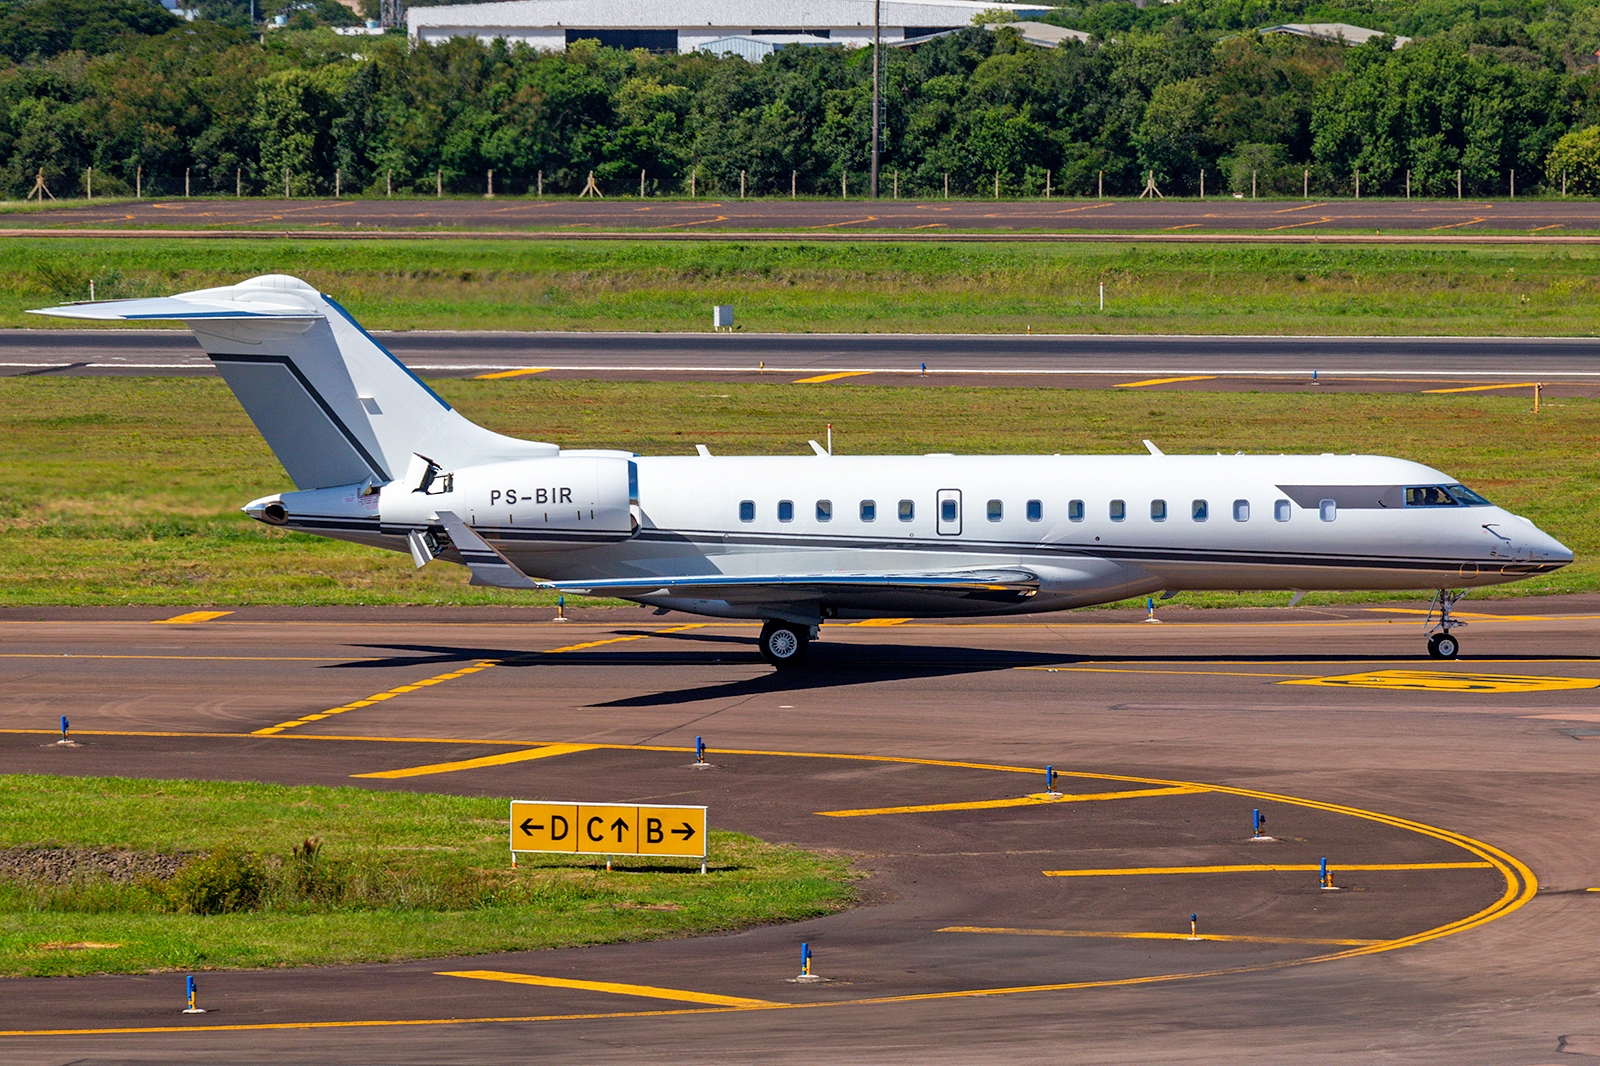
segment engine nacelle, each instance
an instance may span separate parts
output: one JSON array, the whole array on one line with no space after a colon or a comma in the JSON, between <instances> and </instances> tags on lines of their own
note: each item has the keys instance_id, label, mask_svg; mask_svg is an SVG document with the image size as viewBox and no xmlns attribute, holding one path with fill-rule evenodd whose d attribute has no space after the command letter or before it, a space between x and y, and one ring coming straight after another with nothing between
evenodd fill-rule
<instances>
[{"instance_id":1,"label":"engine nacelle","mask_svg":"<svg viewBox=\"0 0 1600 1066\"><path fill-rule=\"evenodd\" d=\"M567 456L508 461L444 472L423 458L404 477L381 488L379 514L385 531L437 526L437 511L452 511L486 539L554 550L628 538L635 531L631 510L630 461L616 456Z\"/></svg>"}]
</instances>

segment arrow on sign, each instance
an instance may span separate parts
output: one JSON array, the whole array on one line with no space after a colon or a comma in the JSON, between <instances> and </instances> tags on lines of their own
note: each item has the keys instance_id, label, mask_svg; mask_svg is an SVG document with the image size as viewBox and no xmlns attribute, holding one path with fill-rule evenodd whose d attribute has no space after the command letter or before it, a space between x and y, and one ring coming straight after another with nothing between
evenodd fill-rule
<instances>
[{"instance_id":1,"label":"arrow on sign","mask_svg":"<svg viewBox=\"0 0 1600 1066\"><path fill-rule=\"evenodd\" d=\"M609 827L617 832L618 841L621 842L623 838L623 834L629 827L627 823L619 816Z\"/></svg>"},{"instance_id":2,"label":"arrow on sign","mask_svg":"<svg viewBox=\"0 0 1600 1066\"><path fill-rule=\"evenodd\" d=\"M535 830L543 831L544 825L533 825L531 817L523 821L519 827L523 834L531 836Z\"/></svg>"},{"instance_id":3,"label":"arrow on sign","mask_svg":"<svg viewBox=\"0 0 1600 1066\"><path fill-rule=\"evenodd\" d=\"M681 828L669 831L675 835L680 835L685 842L692 838L695 834L695 830L686 823L681 823Z\"/></svg>"}]
</instances>

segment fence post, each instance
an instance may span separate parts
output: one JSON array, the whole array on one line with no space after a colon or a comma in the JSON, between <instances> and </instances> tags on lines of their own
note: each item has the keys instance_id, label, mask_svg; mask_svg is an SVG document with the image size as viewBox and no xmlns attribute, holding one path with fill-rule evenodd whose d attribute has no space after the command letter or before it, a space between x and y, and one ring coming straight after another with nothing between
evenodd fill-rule
<instances>
[{"instance_id":1,"label":"fence post","mask_svg":"<svg viewBox=\"0 0 1600 1066\"><path fill-rule=\"evenodd\" d=\"M842 171L841 176L841 199L847 199L848 195L847 180L847 171Z\"/></svg>"},{"instance_id":2,"label":"fence post","mask_svg":"<svg viewBox=\"0 0 1600 1066\"><path fill-rule=\"evenodd\" d=\"M185 168L185 192L184 194L187 199L190 195L190 168Z\"/></svg>"},{"instance_id":3,"label":"fence post","mask_svg":"<svg viewBox=\"0 0 1600 1066\"><path fill-rule=\"evenodd\" d=\"M646 172L644 168L642 168L640 174L640 198L642 199L646 197Z\"/></svg>"},{"instance_id":4,"label":"fence post","mask_svg":"<svg viewBox=\"0 0 1600 1066\"><path fill-rule=\"evenodd\" d=\"M791 175L791 198L792 200L797 198L797 170L792 170Z\"/></svg>"},{"instance_id":5,"label":"fence post","mask_svg":"<svg viewBox=\"0 0 1600 1066\"><path fill-rule=\"evenodd\" d=\"M86 168L86 199L92 201L93 197L92 186L92 178L93 168L90 166Z\"/></svg>"},{"instance_id":6,"label":"fence post","mask_svg":"<svg viewBox=\"0 0 1600 1066\"><path fill-rule=\"evenodd\" d=\"M1354 191L1355 199L1360 200L1359 168L1354 171Z\"/></svg>"},{"instance_id":7,"label":"fence post","mask_svg":"<svg viewBox=\"0 0 1600 1066\"><path fill-rule=\"evenodd\" d=\"M1051 198L1051 183L1052 173L1050 169L1047 169L1046 174L1046 184L1045 195L1047 200Z\"/></svg>"},{"instance_id":8,"label":"fence post","mask_svg":"<svg viewBox=\"0 0 1600 1066\"><path fill-rule=\"evenodd\" d=\"M1103 186L1103 170L1098 172L1097 198L1104 199Z\"/></svg>"},{"instance_id":9,"label":"fence post","mask_svg":"<svg viewBox=\"0 0 1600 1066\"><path fill-rule=\"evenodd\" d=\"M892 197L894 200L898 200L898 171L896 168L893 172L892 185Z\"/></svg>"},{"instance_id":10,"label":"fence post","mask_svg":"<svg viewBox=\"0 0 1600 1066\"><path fill-rule=\"evenodd\" d=\"M1303 172L1303 199L1309 199L1309 168L1305 168Z\"/></svg>"},{"instance_id":11,"label":"fence post","mask_svg":"<svg viewBox=\"0 0 1600 1066\"><path fill-rule=\"evenodd\" d=\"M388 170L386 173L386 197L392 197L392 170Z\"/></svg>"},{"instance_id":12,"label":"fence post","mask_svg":"<svg viewBox=\"0 0 1600 1066\"><path fill-rule=\"evenodd\" d=\"M1201 199L1204 199L1205 193L1204 176L1205 178L1205 170L1202 168L1199 173L1199 194Z\"/></svg>"},{"instance_id":13,"label":"fence post","mask_svg":"<svg viewBox=\"0 0 1600 1066\"><path fill-rule=\"evenodd\" d=\"M284 171L284 195L285 199L291 198L290 177L290 172L289 167L285 166Z\"/></svg>"},{"instance_id":14,"label":"fence post","mask_svg":"<svg viewBox=\"0 0 1600 1066\"><path fill-rule=\"evenodd\" d=\"M746 194L746 171L741 168L740 175L740 199L744 199Z\"/></svg>"},{"instance_id":15,"label":"fence post","mask_svg":"<svg viewBox=\"0 0 1600 1066\"><path fill-rule=\"evenodd\" d=\"M1411 198L1411 172L1408 168L1405 173L1405 194L1407 199Z\"/></svg>"},{"instance_id":16,"label":"fence post","mask_svg":"<svg viewBox=\"0 0 1600 1066\"><path fill-rule=\"evenodd\" d=\"M1562 175L1562 190L1561 194L1564 199L1567 195L1567 171L1563 170Z\"/></svg>"},{"instance_id":17,"label":"fence post","mask_svg":"<svg viewBox=\"0 0 1600 1066\"><path fill-rule=\"evenodd\" d=\"M948 172L944 172L943 177L944 199L949 200L949 176Z\"/></svg>"},{"instance_id":18,"label":"fence post","mask_svg":"<svg viewBox=\"0 0 1600 1066\"><path fill-rule=\"evenodd\" d=\"M487 183L486 198L494 198L493 179L493 169L487 169Z\"/></svg>"},{"instance_id":19,"label":"fence post","mask_svg":"<svg viewBox=\"0 0 1600 1066\"><path fill-rule=\"evenodd\" d=\"M994 173L994 199L999 201L1000 195L1000 174L998 170Z\"/></svg>"},{"instance_id":20,"label":"fence post","mask_svg":"<svg viewBox=\"0 0 1600 1066\"><path fill-rule=\"evenodd\" d=\"M543 184L542 177L542 169L537 171L537 177L536 192L538 196L542 198L542 188Z\"/></svg>"},{"instance_id":21,"label":"fence post","mask_svg":"<svg viewBox=\"0 0 1600 1066\"><path fill-rule=\"evenodd\" d=\"M236 198L242 198L242 168L236 168Z\"/></svg>"},{"instance_id":22,"label":"fence post","mask_svg":"<svg viewBox=\"0 0 1600 1066\"><path fill-rule=\"evenodd\" d=\"M436 169L436 198L442 198L442 167Z\"/></svg>"},{"instance_id":23,"label":"fence post","mask_svg":"<svg viewBox=\"0 0 1600 1066\"><path fill-rule=\"evenodd\" d=\"M136 168L136 199L142 199L142 165Z\"/></svg>"},{"instance_id":24,"label":"fence post","mask_svg":"<svg viewBox=\"0 0 1600 1066\"><path fill-rule=\"evenodd\" d=\"M1458 200L1462 199L1462 170L1458 168L1457 173L1457 192Z\"/></svg>"},{"instance_id":25,"label":"fence post","mask_svg":"<svg viewBox=\"0 0 1600 1066\"><path fill-rule=\"evenodd\" d=\"M1511 200L1515 198L1515 173L1514 169L1510 171L1510 177L1509 181L1510 185L1509 191Z\"/></svg>"},{"instance_id":26,"label":"fence post","mask_svg":"<svg viewBox=\"0 0 1600 1066\"><path fill-rule=\"evenodd\" d=\"M1253 170L1252 173L1252 185L1251 198L1254 199L1257 197L1257 171Z\"/></svg>"},{"instance_id":27,"label":"fence post","mask_svg":"<svg viewBox=\"0 0 1600 1066\"><path fill-rule=\"evenodd\" d=\"M341 168L336 168L335 193L335 199L340 198L342 187L342 172Z\"/></svg>"},{"instance_id":28,"label":"fence post","mask_svg":"<svg viewBox=\"0 0 1600 1066\"><path fill-rule=\"evenodd\" d=\"M690 195L691 199L696 198L696 184L698 165L691 168Z\"/></svg>"}]
</instances>

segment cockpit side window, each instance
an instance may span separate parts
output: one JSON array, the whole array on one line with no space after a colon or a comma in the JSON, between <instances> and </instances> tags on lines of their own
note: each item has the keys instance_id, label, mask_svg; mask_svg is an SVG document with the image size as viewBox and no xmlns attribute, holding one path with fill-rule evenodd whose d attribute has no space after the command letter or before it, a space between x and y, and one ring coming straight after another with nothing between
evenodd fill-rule
<instances>
[{"instance_id":1,"label":"cockpit side window","mask_svg":"<svg viewBox=\"0 0 1600 1066\"><path fill-rule=\"evenodd\" d=\"M1459 501L1443 486L1407 486L1405 490L1405 507L1436 507L1457 506Z\"/></svg>"},{"instance_id":2,"label":"cockpit side window","mask_svg":"<svg viewBox=\"0 0 1600 1066\"><path fill-rule=\"evenodd\" d=\"M1468 506L1492 506L1489 500L1460 484L1451 484L1444 487L1461 504Z\"/></svg>"}]
</instances>

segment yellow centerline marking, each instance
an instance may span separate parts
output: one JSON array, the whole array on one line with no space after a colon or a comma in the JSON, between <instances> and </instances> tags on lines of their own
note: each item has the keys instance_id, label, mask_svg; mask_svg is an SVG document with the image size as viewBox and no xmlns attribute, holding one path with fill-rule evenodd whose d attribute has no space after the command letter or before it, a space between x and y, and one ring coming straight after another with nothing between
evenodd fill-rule
<instances>
[{"instance_id":1,"label":"yellow centerline marking","mask_svg":"<svg viewBox=\"0 0 1600 1066\"><path fill-rule=\"evenodd\" d=\"M1080 794L1065 793L1052 796L1043 793L1013 798L860 809L849 809L813 812L820 816L833 817L860 817L899 814L996 809L1056 803L1107 801L1192 794L1208 790L1201 786L1185 785L1181 786L1112 792Z\"/></svg>"},{"instance_id":2,"label":"yellow centerline marking","mask_svg":"<svg viewBox=\"0 0 1600 1066\"><path fill-rule=\"evenodd\" d=\"M164 619L156 620L153 624L190 624L208 621L227 616L233 613L232 611L195 611Z\"/></svg>"},{"instance_id":3,"label":"yellow centerline marking","mask_svg":"<svg viewBox=\"0 0 1600 1066\"><path fill-rule=\"evenodd\" d=\"M0 659L12 659L136 660L211 661L270 662L331 662L348 663L376 661L376 657L245 656L225 655L160 655L69 653L0 653Z\"/></svg>"},{"instance_id":4,"label":"yellow centerline marking","mask_svg":"<svg viewBox=\"0 0 1600 1066\"><path fill-rule=\"evenodd\" d=\"M638 640L662 634L681 632L706 627L710 623L694 623L670 627L647 633L633 634L584 642L546 650L542 654L557 654L576 651L613 644Z\"/></svg>"},{"instance_id":5,"label":"yellow centerline marking","mask_svg":"<svg viewBox=\"0 0 1600 1066\"><path fill-rule=\"evenodd\" d=\"M854 627L880 627L899 626L912 620L908 618L875 618L860 621L850 624Z\"/></svg>"},{"instance_id":6,"label":"yellow centerline marking","mask_svg":"<svg viewBox=\"0 0 1600 1066\"><path fill-rule=\"evenodd\" d=\"M482 660L474 665L461 668L450 672L400 686L339 706L254 731L252 735L268 736L356 709L370 706L411 692L492 668L498 664L498 660Z\"/></svg>"},{"instance_id":7,"label":"yellow centerline marking","mask_svg":"<svg viewBox=\"0 0 1600 1066\"><path fill-rule=\"evenodd\" d=\"M1148 985L1269 971L1392 951L1468 931L1508 915L1533 899L1538 891L1538 879L1524 863L1495 846L1454 831L1366 809L1247 788L1102 773L1060 772L1059 776L1126 781L1173 787L1191 787L1253 800L1276 802L1362 819L1436 839L1482 857L1479 866L1493 868L1505 879L1505 891L1490 905L1454 921L1402 937L1351 947L1334 953L1242 966L1124 978L934 992L807 1004L774 1004L759 1009L819 1009L843 1006L864 1006ZM153 1034L192 1031L260 1031L521 1023L655 1017L728 1012L747 1008L700 1008L542 1015L261 1023L0 1031L0 1037L17 1036ZM1000 772L1038 774L1038 768L961 761L858 754L719 749L724 754L760 755L959 767ZM607 749L686 752L688 747L660 745L594 745ZM348 740L344 737L301 735L282 738ZM483 741L440 738L433 743L478 743ZM7 730L3 731L53 734L54 730ZM99 735L152 735L101 731ZM178 736L214 736L218 734L163 734ZM529 741L488 741L492 743L534 743ZM1335 869L1350 870L1362 867L1340 866Z\"/></svg>"},{"instance_id":8,"label":"yellow centerline marking","mask_svg":"<svg viewBox=\"0 0 1600 1066\"><path fill-rule=\"evenodd\" d=\"M1564 691L1600 688L1600 679L1418 670L1377 670L1343 675L1298 678L1276 682L1283 685L1307 685L1398 690L1491 693L1515 692Z\"/></svg>"},{"instance_id":9,"label":"yellow centerline marking","mask_svg":"<svg viewBox=\"0 0 1600 1066\"><path fill-rule=\"evenodd\" d=\"M399 769L349 775L354 778L383 779L398 779L454 772L515 763L563 755L576 752L591 750L596 746L587 744L562 744L558 743L471 759L424 765Z\"/></svg>"},{"instance_id":10,"label":"yellow centerline marking","mask_svg":"<svg viewBox=\"0 0 1600 1066\"><path fill-rule=\"evenodd\" d=\"M952 933L1076 938L1137 939L1186 941L1193 940L1228 942L1353 946L1375 945L1383 942L1376 939L1321 938L1303 937L1180 933L1172 932L1127 932L994 927L950 926L936 930L941 933Z\"/></svg>"},{"instance_id":11,"label":"yellow centerline marking","mask_svg":"<svg viewBox=\"0 0 1600 1066\"><path fill-rule=\"evenodd\" d=\"M1333 221L1333 216L1322 216L1316 220L1275 226L1266 228L1268 232L1319 225L1325 223Z\"/></svg>"},{"instance_id":12,"label":"yellow centerline marking","mask_svg":"<svg viewBox=\"0 0 1600 1066\"><path fill-rule=\"evenodd\" d=\"M1467 226L1483 222L1488 220L1488 216L1480 216L1458 223L1429 227L1429 231L1434 231Z\"/></svg>"},{"instance_id":13,"label":"yellow centerline marking","mask_svg":"<svg viewBox=\"0 0 1600 1066\"><path fill-rule=\"evenodd\" d=\"M1302 673L1286 673L1239 671L1166 670L1129 668L1061 666L1056 667L1038 666L1021 666L1013 668L1017 670L1048 672L1083 672L1152 675L1254 677L1265 678L1302 678L1308 676Z\"/></svg>"},{"instance_id":14,"label":"yellow centerline marking","mask_svg":"<svg viewBox=\"0 0 1600 1066\"><path fill-rule=\"evenodd\" d=\"M867 376L872 371L847 371L830 373L799 379L793 382L797 384L822 383L859 376Z\"/></svg>"},{"instance_id":15,"label":"yellow centerline marking","mask_svg":"<svg viewBox=\"0 0 1600 1066\"><path fill-rule=\"evenodd\" d=\"M1047 877L1157 876L1168 875L1267 872L1319 872L1320 864L1251 864L1138 868L1109 868L1041 871ZM1329 863L1329 870L1338 872L1363 871L1420 871L1494 868L1489 861L1463 861L1457 862L1372 864Z\"/></svg>"},{"instance_id":16,"label":"yellow centerline marking","mask_svg":"<svg viewBox=\"0 0 1600 1066\"><path fill-rule=\"evenodd\" d=\"M1423 390L1423 394L1441 394L1474 392L1518 388L1531 388L1540 383L1530 382L1522 382L1518 383L1488 384Z\"/></svg>"},{"instance_id":17,"label":"yellow centerline marking","mask_svg":"<svg viewBox=\"0 0 1600 1066\"><path fill-rule=\"evenodd\" d=\"M476 375L474 380L497 380L537 374L546 372L551 368L543 367L527 367Z\"/></svg>"},{"instance_id":18,"label":"yellow centerline marking","mask_svg":"<svg viewBox=\"0 0 1600 1066\"><path fill-rule=\"evenodd\" d=\"M644 985L559 978L492 970L438 971L438 976L502 982L514 984L570 989L748 1009L777 1007L785 1005L774 1001Z\"/></svg>"},{"instance_id":19,"label":"yellow centerline marking","mask_svg":"<svg viewBox=\"0 0 1600 1066\"><path fill-rule=\"evenodd\" d=\"M1192 375L1188 376L1163 377L1117 384L1113 385L1114 388L1135 388L1166 384L1210 380L1215 379L1216 375Z\"/></svg>"}]
</instances>

